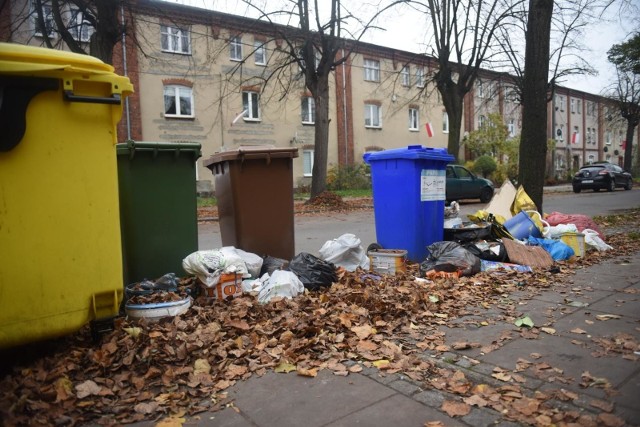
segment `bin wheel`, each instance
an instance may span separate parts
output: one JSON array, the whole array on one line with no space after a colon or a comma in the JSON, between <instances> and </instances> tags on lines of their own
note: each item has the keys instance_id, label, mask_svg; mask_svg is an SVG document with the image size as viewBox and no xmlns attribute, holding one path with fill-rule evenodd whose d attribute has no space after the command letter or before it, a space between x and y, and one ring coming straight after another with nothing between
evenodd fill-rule
<instances>
[{"instance_id":1,"label":"bin wheel","mask_svg":"<svg viewBox=\"0 0 640 427\"><path fill-rule=\"evenodd\" d=\"M373 243L371 243L367 248L367 252L372 251L377 251L381 249L383 249L383 247L379 244L375 242Z\"/></svg>"},{"instance_id":2,"label":"bin wheel","mask_svg":"<svg viewBox=\"0 0 640 427\"><path fill-rule=\"evenodd\" d=\"M114 330L115 328L114 318L112 316L111 318L96 320L92 320L90 323L91 336L94 344L100 343L102 336L106 333Z\"/></svg>"}]
</instances>

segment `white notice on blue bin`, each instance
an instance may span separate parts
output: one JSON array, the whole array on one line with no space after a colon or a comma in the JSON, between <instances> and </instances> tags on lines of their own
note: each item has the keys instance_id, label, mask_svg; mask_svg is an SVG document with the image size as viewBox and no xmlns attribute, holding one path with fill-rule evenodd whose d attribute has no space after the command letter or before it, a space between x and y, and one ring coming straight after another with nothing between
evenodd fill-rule
<instances>
[{"instance_id":1,"label":"white notice on blue bin","mask_svg":"<svg viewBox=\"0 0 640 427\"><path fill-rule=\"evenodd\" d=\"M425 169L421 171L421 182L420 201L440 201L446 199L446 170L435 170Z\"/></svg>"}]
</instances>

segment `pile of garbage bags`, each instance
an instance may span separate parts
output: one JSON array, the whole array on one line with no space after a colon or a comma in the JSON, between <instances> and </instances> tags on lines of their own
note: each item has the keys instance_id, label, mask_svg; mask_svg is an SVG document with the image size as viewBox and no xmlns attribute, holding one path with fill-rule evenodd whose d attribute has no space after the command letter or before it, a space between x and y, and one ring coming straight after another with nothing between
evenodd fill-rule
<instances>
[{"instance_id":1,"label":"pile of garbage bags","mask_svg":"<svg viewBox=\"0 0 640 427\"><path fill-rule=\"evenodd\" d=\"M240 277L242 284L242 292L255 293L260 303L265 303L276 297L292 298L306 290L313 291L328 287L338 281L337 268L341 267L347 271L354 271L358 268L369 270L370 261L361 245L361 241L354 234L346 234L326 242L319 250L320 257L304 252L300 253L290 260L285 260L267 255L263 257L231 246L210 250L195 251L183 259L182 265L185 272L196 277L201 285L208 288L219 286L229 280L235 280Z\"/></svg>"},{"instance_id":2,"label":"pile of garbage bags","mask_svg":"<svg viewBox=\"0 0 640 427\"><path fill-rule=\"evenodd\" d=\"M480 271L506 270L531 271L531 267L548 267L555 261L569 260L573 257L583 257L588 250L606 251L613 248L605 243L603 235L594 221L586 215L555 212L545 215L539 213L534 203L521 186L516 190L510 181L506 181L486 208L468 216L468 222L458 217L459 207L453 205L446 208L444 226L444 241L431 244L428 248L429 256L420 264L420 272L425 277L456 277L473 275Z\"/></svg>"}]
</instances>

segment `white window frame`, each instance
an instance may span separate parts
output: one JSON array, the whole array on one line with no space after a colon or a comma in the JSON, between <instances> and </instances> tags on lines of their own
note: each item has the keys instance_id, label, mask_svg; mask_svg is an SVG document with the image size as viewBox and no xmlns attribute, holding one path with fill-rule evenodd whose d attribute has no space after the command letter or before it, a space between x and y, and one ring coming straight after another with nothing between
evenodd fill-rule
<instances>
[{"instance_id":1,"label":"white window frame","mask_svg":"<svg viewBox=\"0 0 640 427\"><path fill-rule=\"evenodd\" d=\"M315 124L315 101L313 97L309 96L301 97L301 118L302 124L308 124L310 125Z\"/></svg>"},{"instance_id":2,"label":"white window frame","mask_svg":"<svg viewBox=\"0 0 640 427\"><path fill-rule=\"evenodd\" d=\"M365 103L365 128L382 128L382 123L381 106L375 104L369 103Z\"/></svg>"},{"instance_id":3,"label":"white window frame","mask_svg":"<svg viewBox=\"0 0 640 427\"><path fill-rule=\"evenodd\" d=\"M229 38L229 49L230 59L233 61L243 61L242 44L242 37L238 35L237 36L233 36Z\"/></svg>"},{"instance_id":4,"label":"white window frame","mask_svg":"<svg viewBox=\"0 0 640 427\"><path fill-rule=\"evenodd\" d=\"M449 121L448 114L445 110L443 113L443 124L442 129L443 133L449 133Z\"/></svg>"},{"instance_id":5,"label":"white window frame","mask_svg":"<svg viewBox=\"0 0 640 427\"><path fill-rule=\"evenodd\" d=\"M402 86L408 87L411 85L410 78L410 66L408 65L404 65L406 66L403 66L400 73L401 77L401 82Z\"/></svg>"},{"instance_id":6,"label":"white window frame","mask_svg":"<svg viewBox=\"0 0 640 427\"><path fill-rule=\"evenodd\" d=\"M515 135L515 121L512 117L510 120L509 118L509 123L507 124L508 132L510 137L514 137Z\"/></svg>"},{"instance_id":7,"label":"white window frame","mask_svg":"<svg viewBox=\"0 0 640 427\"><path fill-rule=\"evenodd\" d=\"M419 131L419 110L418 108L410 107L408 111L409 113L409 130L412 131Z\"/></svg>"},{"instance_id":8,"label":"white window frame","mask_svg":"<svg viewBox=\"0 0 640 427\"><path fill-rule=\"evenodd\" d=\"M563 112L565 111L565 97L561 96L559 96L560 106L560 111Z\"/></svg>"},{"instance_id":9,"label":"white window frame","mask_svg":"<svg viewBox=\"0 0 640 427\"><path fill-rule=\"evenodd\" d=\"M572 98L570 101L570 112L573 114L575 114L576 110L575 103L576 100Z\"/></svg>"},{"instance_id":10,"label":"white window frame","mask_svg":"<svg viewBox=\"0 0 640 427\"><path fill-rule=\"evenodd\" d=\"M258 92L254 91L242 91L242 103L244 110L243 121L260 121L261 119L260 104L259 99L260 97Z\"/></svg>"},{"instance_id":11,"label":"white window frame","mask_svg":"<svg viewBox=\"0 0 640 427\"><path fill-rule=\"evenodd\" d=\"M586 142L587 144L591 144L591 128L589 127L587 127L586 132Z\"/></svg>"},{"instance_id":12,"label":"white window frame","mask_svg":"<svg viewBox=\"0 0 640 427\"><path fill-rule=\"evenodd\" d=\"M593 154L589 154L587 158L588 165L589 164L593 164L593 163L595 160L595 155Z\"/></svg>"},{"instance_id":13,"label":"white window frame","mask_svg":"<svg viewBox=\"0 0 640 427\"><path fill-rule=\"evenodd\" d=\"M267 61L267 54L265 44L265 42L258 40L254 40L254 60L256 65L266 65Z\"/></svg>"},{"instance_id":14,"label":"white window frame","mask_svg":"<svg viewBox=\"0 0 640 427\"><path fill-rule=\"evenodd\" d=\"M416 82L416 86L419 88L424 88L425 84L425 76L424 67L418 66L417 65L415 74Z\"/></svg>"},{"instance_id":15,"label":"white window frame","mask_svg":"<svg viewBox=\"0 0 640 427\"><path fill-rule=\"evenodd\" d=\"M564 157L562 154L558 154L556 158L556 169L563 169L565 165Z\"/></svg>"},{"instance_id":16,"label":"white window frame","mask_svg":"<svg viewBox=\"0 0 640 427\"><path fill-rule=\"evenodd\" d=\"M303 176L307 177L311 177L313 174L314 156L315 154L313 149L302 149L303 171Z\"/></svg>"},{"instance_id":17,"label":"white window frame","mask_svg":"<svg viewBox=\"0 0 640 427\"><path fill-rule=\"evenodd\" d=\"M581 115L582 107L582 100L578 99L577 102L577 114L580 115Z\"/></svg>"},{"instance_id":18,"label":"white window frame","mask_svg":"<svg viewBox=\"0 0 640 427\"><path fill-rule=\"evenodd\" d=\"M173 118L195 118L195 109L193 91L191 87L179 85L165 85L163 91L164 107L165 105L164 113L164 117ZM173 90L174 104L176 109L175 113L167 113L166 102L166 97L171 95L166 94L168 89ZM184 98L188 99L191 111L189 115L182 112L182 107L181 100Z\"/></svg>"},{"instance_id":19,"label":"white window frame","mask_svg":"<svg viewBox=\"0 0 640 427\"><path fill-rule=\"evenodd\" d=\"M554 136L556 140L561 142L564 141L565 135L564 128L564 124L560 124L557 128L558 131L559 129L561 133L559 137L557 134L557 130L556 132L556 134Z\"/></svg>"},{"instance_id":20,"label":"white window frame","mask_svg":"<svg viewBox=\"0 0 640 427\"><path fill-rule=\"evenodd\" d=\"M69 29L73 36L74 40L82 42L89 42L91 37L95 30L91 24L85 19L82 11L76 8L71 8L70 11L71 16L70 19L70 27Z\"/></svg>"},{"instance_id":21,"label":"white window frame","mask_svg":"<svg viewBox=\"0 0 640 427\"><path fill-rule=\"evenodd\" d=\"M605 134L605 145L610 146L611 144L611 131L606 131Z\"/></svg>"},{"instance_id":22,"label":"white window frame","mask_svg":"<svg viewBox=\"0 0 640 427\"><path fill-rule=\"evenodd\" d=\"M485 97L485 93L483 81L479 79L476 81L476 85L478 90L478 96L479 98L483 98Z\"/></svg>"},{"instance_id":23,"label":"white window frame","mask_svg":"<svg viewBox=\"0 0 640 427\"><path fill-rule=\"evenodd\" d=\"M487 119L486 118L484 115L479 115L478 120L478 129L480 129L484 126Z\"/></svg>"},{"instance_id":24,"label":"white window frame","mask_svg":"<svg viewBox=\"0 0 640 427\"><path fill-rule=\"evenodd\" d=\"M380 82L380 61L371 59L364 59L364 81Z\"/></svg>"},{"instance_id":25,"label":"white window frame","mask_svg":"<svg viewBox=\"0 0 640 427\"><path fill-rule=\"evenodd\" d=\"M53 16L53 12L51 4L46 4L46 0L43 0L42 8L43 12L43 17L45 24L45 30L48 26L49 31L46 37L49 38L54 38L56 35L55 22ZM31 0L31 13L33 29L33 34L38 37L45 37L42 31L38 30L38 17L37 6L34 0Z\"/></svg>"},{"instance_id":26,"label":"white window frame","mask_svg":"<svg viewBox=\"0 0 640 427\"><path fill-rule=\"evenodd\" d=\"M163 52L176 53L186 55L191 55L191 48L190 31L182 28L166 25L161 25L161 48Z\"/></svg>"}]
</instances>

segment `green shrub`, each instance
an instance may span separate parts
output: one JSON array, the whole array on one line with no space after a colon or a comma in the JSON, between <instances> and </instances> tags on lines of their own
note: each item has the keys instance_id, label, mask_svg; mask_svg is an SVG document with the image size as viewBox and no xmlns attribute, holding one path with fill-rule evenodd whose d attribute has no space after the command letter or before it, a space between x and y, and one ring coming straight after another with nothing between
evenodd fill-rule
<instances>
[{"instance_id":1,"label":"green shrub","mask_svg":"<svg viewBox=\"0 0 640 427\"><path fill-rule=\"evenodd\" d=\"M331 191L342 190L371 189L370 173L370 169L369 165L363 164L354 164L356 165L332 166L327 173L327 189Z\"/></svg>"},{"instance_id":2,"label":"green shrub","mask_svg":"<svg viewBox=\"0 0 640 427\"><path fill-rule=\"evenodd\" d=\"M497 168L497 164L495 160L490 156L486 155L482 155L476 159L473 166L473 170L478 173L482 174L482 176L486 178L494 172Z\"/></svg>"}]
</instances>

